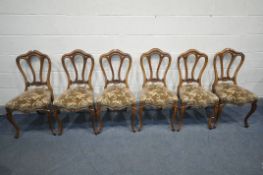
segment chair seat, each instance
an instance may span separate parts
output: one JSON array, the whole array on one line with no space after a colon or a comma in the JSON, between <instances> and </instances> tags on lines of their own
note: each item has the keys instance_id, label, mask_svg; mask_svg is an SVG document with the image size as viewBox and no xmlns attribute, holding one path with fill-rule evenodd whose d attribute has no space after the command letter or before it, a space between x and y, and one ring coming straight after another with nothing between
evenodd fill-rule
<instances>
[{"instance_id":1,"label":"chair seat","mask_svg":"<svg viewBox=\"0 0 263 175\"><path fill-rule=\"evenodd\" d=\"M94 100L93 95L93 90L88 87L84 86L76 86L78 87L73 87L68 89L61 94L63 95L61 95L55 99L53 103L54 105L55 106L65 110L72 111L80 110L85 109L93 105Z\"/></svg>"},{"instance_id":2,"label":"chair seat","mask_svg":"<svg viewBox=\"0 0 263 175\"><path fill-rule=\"evenodd\" d=\"M203 88L197 85L191 84L186 84L188 85L183 85L180 90L180 97L183 103L189 106L202 107L206 107L212 105L213 105L219 102L219 100L217 96L211 92L206 90Z\"/></svg>"},{"instance_id":3,"label":"chair seat","mask_svg":"<svg viewBox=\"0 0 263 175\"><path fill-rule=\"evenodd\" d=\"M14 111L29 112L31 112L43 109L48 109L48 108L51 103L51 91L46 88L33 88L35 89L31 89L24 92L18 96L11 100L6 104L6 108L10 109Z\"/></svg>"},{"instance_id":4,"label":"chair seat","mask_svg":"<svg viewBox=\"0 0 263 175\"><path fill-rule=\"evenodd\" d=\"M249 91L248 90L236 85L228 83L221 83L215 86L215 92L221 101L225 103L228 103L240 105L247 103L250 103L256 100L257 100L257 96L253 93Z\"/></svg>"},{"instance_id":5,"label":"chair seat","mask_svg":"<svg viewBox=\"0 0 263 175\"><path fill-rule=\"evenodd\" d=\"M97 98L97 103L104 107L109 108L113 110L117 110L125 108L131 106L131 105L136 103L136 99L132 92L128 88L121 84L115 84L110 86L109 86L104 90L102 95L101 96Z\"/></svg>"},{"instance_id":6,"label":"chair seat","mask_svg":"<svg viewBox=\"0 0 263 175\"><path fill-rule=\"evenodd\" d=\"M171 106L173 104L178 101L177 95L171 91L170 91L165 87L163 83L155 83L149 82L151 83L147 83L143 88L141 92L140 98L140 102L144 103L146 105L164 108L165 107Z\"/></svg>"}]
</instances>

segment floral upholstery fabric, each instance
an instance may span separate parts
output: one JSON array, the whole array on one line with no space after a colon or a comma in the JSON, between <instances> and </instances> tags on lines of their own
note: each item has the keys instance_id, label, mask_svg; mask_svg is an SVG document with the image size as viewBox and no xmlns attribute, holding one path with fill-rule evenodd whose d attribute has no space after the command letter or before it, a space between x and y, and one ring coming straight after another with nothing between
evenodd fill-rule
<instances>
[{"instance_id":1,"label":"floral upholstery fabric","mask_svg":"<svg viewBox=\"0 0 263 175\"><path fill-rule=\"evenodd\" d=\"M203 107L207 107L208 106L213 105L218 102L219 102L219 100L217 96L211 92L206 90L203 88L197 85L192 84L189 84L181 86L180 91L180 97L183 103L189 106Z\"/></svg>"},{"instance_id":2,"label":"floral upholstery fabric","mask_svg":"<svg viewBox=\"0 0 263 175\"><path fill-rule=\"evenodd\" d=\"M177 95L171 91L170 91L165 87L163 83L153 83L152 82L145 84L145 85L142 90L140 97L140 102L145 103L143 104L153 106L160 107L166 107L178 101Z\"/></svg>"},{"instance_id":3,"label":"floral upholstery fabric","mask_svg":"<svg viewBox=\"0 0 263 175\"><path fill-rule=\"evenodd\" d=\"M6 104L6 108L8 108L14 111L29 112L35 111L39 109L47 109L51 103L51 92L46 88L34 88L36 89L31 89L24 92L20 95L16 97L10 101Z\"/></svg>"},{"instance_id":4,"label":"floral upholstery fabric","mask_svg":"<svg viewBox=\"0 0 263 175\"><path fill-rule=\"evenodd\" d=\"M257 98L255 94L239 86L233 84L227 83L221 83L215 86L215 92L218 96L222 102L226 103L230 103L240 105L247 103L253 102L253 101L257 100Z\"/></svg>"},{"instance_id":5,"label":"floral upholstery fabric","mask_svg":"<svg viewBox=\"0 0 263 175\"><path fill-rule=\"evenodd\" d=\"M89 107L93 105L93 92L89 87L83 86L76 86L78 87L73 87L68 89L62 93L59 97L54 100L54 106L59 107L63 109L71 111L84 109Z\"/></svg>"},{"instance_id":6,"label":"floral upholstery fabric","mask_svg":"<svg viewBox=\"0 0 263 175\"><path fill-rule=\"evenodd\" d=\"M106 88L101 96L97 98L97 103L104 107L106 107L112 109L120 109L128 107L135 103L136 101L135 97L129 89L122 84L116 84L109 86Z\"/></svg>"}]
</instances>

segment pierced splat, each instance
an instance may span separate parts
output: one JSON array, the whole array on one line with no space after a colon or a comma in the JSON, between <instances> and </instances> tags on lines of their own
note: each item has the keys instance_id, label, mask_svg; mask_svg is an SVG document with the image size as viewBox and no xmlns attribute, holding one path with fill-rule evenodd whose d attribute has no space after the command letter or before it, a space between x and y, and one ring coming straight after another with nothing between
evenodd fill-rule
<instances>
[{"instance_id":1,"label":"pierced splat","mask_svg":"<svg viewBox=\"0 0 263 175\"><path fill-rule=\"evenodd\" d=\"M92 75L94 67L94 58L89 54L81 50L78 49L71 52L72 53L64 54L62 57L62 64L67 76L68 80L68 87L69 89L72 84L88 84L91 89L93 89L92 84ZM66 62L67 59L69 59L72 66L73 66L75 75L75 79L73 80L70 75L69 70L69 66ZM75 56L81 56L77 58L81 58L83 61L83 65L81 69L81 76L79 76L79 73L78 68L76 62L77 57ZM90 69L88 72L87 67L88 67L87 63L90 59L91 66L90 64ZM85 78L86 73L88 76L87 81Z\"/></svg>"},{"instance_id":2,"label":"pierced splat","mask_svg":"<svg viewBox=\"0 0 263 175\"><path fill-rule=\"evenodd\" d=\"M105 84L104 88L105 88L109 85L107 84L118 83L124 83L128 88L128 75L130 71L131 67L132 60L130 55L119 50L111 50L111 51L105 54L101 55L100 59L100 63L101 69L103 73L105 80ZM112 61L114 56L120 57L119 58L120 60L119 65L117 69L117 75L115 75L115 73ZM103 62L105 60L106 60L110 66L111 78L106 74L105 68ZM124 62L127 58L128 62L128 67L126 71L124 79L122 79L121 74L122 70L124 66Z\"/></svg>"},{"instance_id":3,"label":"pierced splat","mask_svg":"<svg viewBox=\"0 0 263 175\"><path fill-rule=\"evenodd\" d=\"M143 73L144 79L143 86L148 82L162 82L166 87L166 76L171 64L171 57L169 53L164 52L161 50L157 48L154 48L149 51L141 55L140 62ZM155 71L156 73L154 76L153 71L153 67L152 65L153 55L158 55L158 66L157 66ZM165 70L164 74L162 78L160 76L160 68L162 64L165 64L165 59L168 59L168 62L166 66L165 65ZM149 67L150 75L151 76L147 77L145 69L144 62L145 58L147 61L147 63Z\"/></svg>"},{"instance_id":4,"label":"pierced splat","mask_svg":"<svg viewBox=\"0 0 263 175\"><path fill-rule=\"evenodd\" d=\"M215 88L219 81L231 81L235 84L237 84L237 81L236 81L238 73L244 61L245 57L243 53L242 52L238 52L232 49L228 48L227 48L222 51L217 53L214 57L214 62L215 80L213 84L213 92ZM235 70L233 75L231 77L230 72L230 71L233 66L233 63L239 59L239 64L233 69ZM226 62L225 56L228 54L230 55L230 60L228 64L227 65L226 70L223 63ZM220 70L218 71L217 63L219 59L219 62Z\"/></svg>"},{"instance_id":5,"label":"pierced splat","mask_svg":"<svg viewBox=\"0 0 263 175\"><path fill-rule=\"evenodd\" d=\"M208 57L206 54L202 53L197 50L193 49L190 49L184 53L180 55L179 55L177 63L179 74L179 83L178 88L180 88L182 84L186 82L187 83L195 82L199 84L200 87L201 85L201 79L204 71L208 62ZM199 77L195 78L195 71L197 67L197 65L201 59L204 59L204 61L201 69L198 74L198 76ZM188 69L190 68L188 66L189 60L189 56L192 55L194 56L194 64L191 70ZM184 78L182 74L182 69L180 65L180 64L182 60L184 65L185 71ZM189 76L189 72L190 70L191 71L191 74Z\"/></svg>"},{"instance_id":6,"label":"pierced splat","mask_svg":"<svg viewBox=\"0 0 263 175\"><path fill-rule=\"evenodd\" d=\"M17 57L16 59L16 63L24 79L25 85L25 91L29 89L27 88L30 86L39 86L46 85L51 92L53 92L52 89L50 82L51 64L50 58L46 55L36 50L32 51L30 51ZM25 61L27 66L29 67L32 74L32 81L30 81L30 79L26 73L21 63L23 59ZM36 71L32 64L33 59L37 58L36 62L37 60L40 64L40 69ZM43 66L47 66L46 79L44 81L44 76L43 76L45 68L45 67ZM45 63L45 61L47 61L47 65Z\"/></svg>"}]
</instances>

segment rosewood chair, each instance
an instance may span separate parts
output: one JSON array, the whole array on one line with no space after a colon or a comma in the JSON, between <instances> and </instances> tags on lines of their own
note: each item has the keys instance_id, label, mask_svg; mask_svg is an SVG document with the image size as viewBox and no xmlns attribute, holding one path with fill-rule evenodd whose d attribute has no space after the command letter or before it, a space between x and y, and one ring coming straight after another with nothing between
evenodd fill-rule
<instances>
[{"instance_id":1,"label":"rosewood chair","mask_svg":"<svg viewBox=\"0 0 263 175\"><path fill-rule=\"evenodd\" d=\"M100 56L100 65L104 76L105 82L104 90L101 96L97 98L97 106L96 110L99 123L98 133L100 133L104 127L102 119L100 115L101 110L112 110L116 111L125 109L132 108L131 124L131 128L134 133L135 129L136 105L136 101L135 97L129 88L128 81L128 76L131 68L132 60L130 55L119 50L112 50ZM113 67L113 59L118 63L118 67ZM127 64L127 69L125 69L125 66L124 62L128 63ZM125 73L125 77L122 77L122 73ZM106 62L109 66L109 67L106 66ZM106 71L108 67L110 70Z\"/></svg>"},{"instance_id":2,"label":"rosewood chair","mask_svg":"<svg viewBox=\"0 0 263 175\"><path fill-rule=\"evenodd\" d=\"M35 112L42 113L46 113L48 118L49 126L52 134L55 134L53 130L53 125L51 119L51 113L50 109L53 99L53 92L52 87L50 83L51 63L50 58L46 55L36 50L34 50L21 55L16 58L16 63L18 68L24 79L25 85L24 92L7 103L5 107L6 108L7 116L8 121L13 125L16 130L15 138L19 138L20 134L20 129L16 123L13 117L12 113L15 111L19 111L25 113ZM38 71L36 67L39 67Z\"/></svg>"},{"instance_id":3,"label":"rosewood chair","mask_svg":"<svg viewBox=\"0 0 263 175\"><path fill-rule=\"evenodd\" d=\"M201 83L202 76L208 62L208 56L205 54L198 51L194 49L191 49L181 54L178 58L177 63L179 74L178 95L181 101L181 107L179 125L177 131L181 130L186 108L207 108L211 106L213 107L213 113L210 114L208 118L208 128L210 129L214 128L215 117L217 113L218 109L218 102L219 100L217 96L211 92L204 89ZM196 72L198 72L198 78L195 77L196 69L198 64L201 65L201 70ZM194 59L192 69L189 68L190 60L190 56ZM183 72L181 62L184 66L184 77ZM199 60L203 59L203 63Z\"/></svg>"},{"instance_id":4,"label":"rosewood chair","mask_svg":"<svg viewBox=\"0 0 263 175\"><path fill-rule=\"evenodd\" d=\"M153 48L147 52L142 54L140 59L140 63L144 78L140 97L139 118L139 131L142 129L143 125L142 121L144 109L147 106L154 107L160 109L171 107L173 108L173 113L172 118L170 121L170 126L172 131L174 131L174 123L176 119L177 105L178 100L177 95L172 92L167 88L166 83L166 76L171 64L171 58L170 54L163 51L157 48ZM152 63L154 59L158 61L158 66L154 67ZM163 64L164 66L164 73L161 77L160 69ZM149 76L146 75L146 70L145 68L146 64L149 68ZM164 61L167 60L167 63ZM146 63L143 61L147 61ZM154 72L152 72L155 71L155 75Z\"/></svg>"},{"instance_id":5,"label":"rosewood chair","mask_svg":"<svg viewBox=\"0 0 263 175\"><path fill-rule=\"evenodd\" d=\"M251 115L256 111L257 105L257 96L253 93L241 87L237 83L237 76L240 69L243 64L245 59L245 55L241 52L239 52L229 48L227 48L222 51L215 54L214 59L214 63L213 61L214 67L215 79L213 83L213 91L219 98L219 105L220 103L219 111L216 120L217 122L222 112L223 108L225 104L229 104L242 105L247 103L251 103L251 108L249 112L244 119L244 125L246 128L249 127L248 120ZM234 65L236 61L239 64ZM231 70L234 71L231 76ZM226 68L223 66L227 66Z\"/></svg>"},{"instance_id":6,"label":"rosewood chair","mask_svg":"<svg viewBox=\"0 0 263 175\"><path fill-rule=\"evenodd\" d=\"M94 68L94 58L89 54L81 50L75 50L71 52L63 55L61 61L62 59L62 64L64 69L67 76L68 84L67 88L60 96L55 99L53 104L54 110L54 116L58 122L59 134L60 136L63 132L63 128L61 120L59 118L59 111L64 110L62 111L72 112L89 111L92 115L92 127L96 135L94 122L95 118L95 107L93 91L92 80L92 76ZM70 66L72 66L74 70L72 74L70 71ZM79 66L81 71L77 70Z\"/></svg>"}]
</instances>

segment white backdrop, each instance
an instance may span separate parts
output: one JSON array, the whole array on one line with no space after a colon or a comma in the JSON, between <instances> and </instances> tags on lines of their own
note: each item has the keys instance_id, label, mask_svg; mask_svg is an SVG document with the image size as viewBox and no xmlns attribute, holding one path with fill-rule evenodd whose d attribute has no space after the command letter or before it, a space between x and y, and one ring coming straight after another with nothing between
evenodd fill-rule
<instances>
[{"instance_id":1,"label":"white backdrop","mask_svg":"<svg viewBox=\"0 0 263 175\"><path fill-rule=\"evenodd\" d=\"M26 0L0 0L0 105L4 105L8 100L23 91L24 86L22 78L15 65L15 59L17 55L36 49L49 55L52 60L52 83L56 95L60 94L66 87L66 77L61 64L61 56L66 53L78 48L90 53L94 56L96 65L93 80L96 93L102 92L104 84L102 74L98 65L98 59L101 54L117 48L125 52L130 53L133 58L133 66L129 78L130 88L137 95L142 83L142 74L139 64L139 58L142 53L152 48L157 47L170 53L173 57L172 66L168 74L167 79L169 88L174 90L178 82L178 72L176 66L176 59L179 54L191 48L195 48L209 54L209 64L202 79L206 88L210 88L213 78L212 60L215 53L227 47L242 51L247 57L239 75L238 82L258 95L263 96L263 16L263 0L257 0L132 0Z\"/></svg>"}]
</instances>

